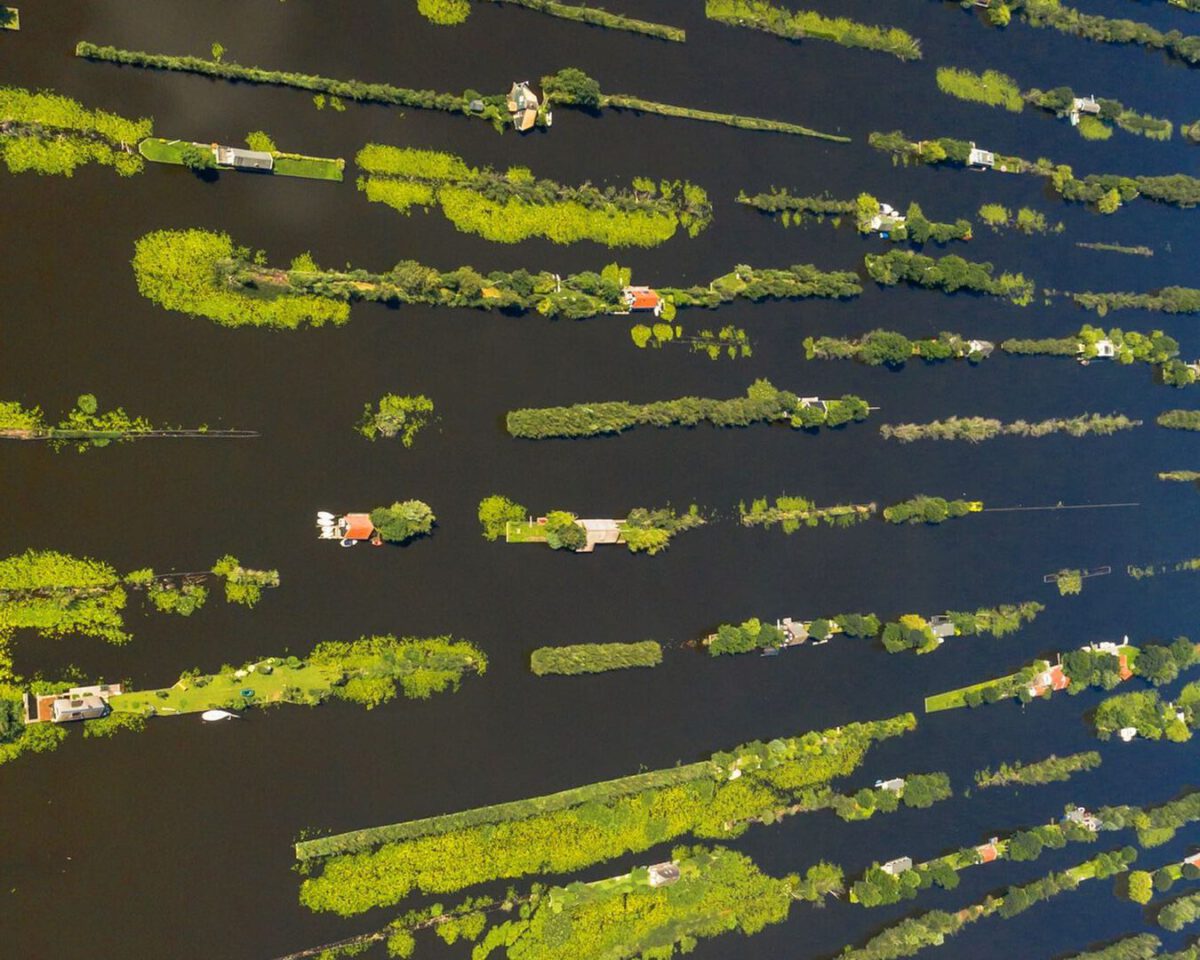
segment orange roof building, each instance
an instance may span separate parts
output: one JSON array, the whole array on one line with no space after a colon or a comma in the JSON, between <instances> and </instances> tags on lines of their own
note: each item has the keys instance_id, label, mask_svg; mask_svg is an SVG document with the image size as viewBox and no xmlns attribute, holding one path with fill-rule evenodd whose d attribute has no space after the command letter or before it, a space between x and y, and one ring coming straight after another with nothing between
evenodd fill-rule
<instances>
[{"instance_id":1,"label":"orange roof building","mask_svg":"<svg viewBox=\"0 0 1200 960\"><path fill-rule=\"evenodd\" d=\"M1060 691L1067 688L1070 683L1070 679L1064 672L1061 664L1055 664L1035 676L1029 688L1029 693L1035 697L1040 696L1049 690Z\"/></svg>"},{"instance_id":2,"label":"orange roof building","mask_svg":"<svg viewBox=\"0 0 1200 960\"><path fill-rule=\"evenodd\" d=\"M374 526L368 513L351 513L345 515L344 520L346 527L343 539L356 540L369 540L374 532Z\"/></svg>"},{"instance_id":3,"label":"orange roof building","mask_svg":"<svg viewBox=\"0 0 1200 960\"><path fill-rule=\"evenodd\" d=\"M975 849L981 859L981 863L986 864L995 861L998 857L998 851L996 846L997 838L993 838L992 840L985 844L976 847Z\"/></svg>"},{"instance_id":4,"label":"orange roof building","mask_svg":"<svg viewBox=\"0 0 1200 960\"><path fill-rule=\"evenodd\" d=\"M648 287L640 286L630 286L623 289L623 297L627 307L631 311L652 311L657 317L662 311L662 300L657 292Z\"/></svg>"},{"instance_id":5,"label":"orange roof building","mask_svg":"<svg viewBox=\"0 0 1200 960\"><path fill-rule=\"evenodd\" d=\"M1119 662L1119 675L1122 681L1128 680L1134 675L1128 664L1128 658L1126 653L1121 653L1118 658Z\"/></svg>"}]
</instances>

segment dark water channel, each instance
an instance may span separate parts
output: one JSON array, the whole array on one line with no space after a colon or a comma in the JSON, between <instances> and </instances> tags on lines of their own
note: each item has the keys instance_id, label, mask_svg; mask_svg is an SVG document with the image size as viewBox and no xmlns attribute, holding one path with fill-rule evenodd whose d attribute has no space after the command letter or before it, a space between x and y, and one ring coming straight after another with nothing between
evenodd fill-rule
<instances>
[{"instance_id":1,"label":"dark water channel","mask_svg":"<svg viewBox=\"0 0 1200 960\"><path fill-rule=\"evenodd\" d=\"M78 454L16 444L0 450L0 556L42 546L105 559L122 568L202 569L224 552L282 571L283 585L252 612L213 601L191 620L132 614L130 645L20 639L17 669L52 675L66 665L140 686L168 684L179 672L376 632L463 635L487 649L489 675L428 702L282 709L213 728L182 718L102 742L73 735L60 750L0 768L0 957L116 956L258 960L386 923L388 911L346 922L298 906L290 843L302 827L347 829L511 799L698 757L745 740L918 709L925 694L1014 669L1034 655L1128 634L1135 640L1194 632L1198 610L1194 574L1133 583L1124 566L1197 555L1197 490L1155 480L1156 470L1200 468L1200 439L1150 427L1112 438L1001 439L984 445L884 443L877 423L976 413L1015 419L1118 410L1145 419L1198 397L1153 385L1147 369L1008 358L895 373L803 359L803 337L891 326L913 336L949 330L990 338L1065 335L1090 317L1061 303L1017 308L987 299L870 287L854 303L736 305L686 323L744 325L755 340L752 360L714 363L680 349L636 351L621 318L562 324L420 308L355 307L347 327L285 334L224 328L160 310L137 295L129 265L134 239L157 227L221 229L280 263L307 249L323 264L383 268L404 257L448 267L582 270L615 258L594 244L498 246L458 233L438 214L402 217L342 185L227 175L208 185L181 170L153 167L129 181L92 167L69 179L0 175L0 396L60 412L85 390L158 421L257 428L262 439L243 442L149 442ZM22 32L0 36L0 82L53 89L126 116L153 115L157 134L234 143L262 128L284 149L350 158L368 140L452 150L473 163L521 164L566 183L685 176L709 189L717 219L701 238L619 255L642 283L704 282L740 263L855 269L877 244L825 225L786 230L732 203L740 187L851 196L863 188L901 207L915 198L934 220L973 215L983 201L1040 207L1066 233L1034 239L982 230L962 252L1060 289L1144 289L1196 282L1196 215L1138 201L1108 219L1047 197L1037 179L898 168L864 143L871 129L964 136L1009 153L1050 156L1086 172L1195 173L1200 149L1117 134L1095 145L1041 114L1010 115L941 97L933 76L938 64L1002 68L1026 87L1068 84L1183 123L1200 116L1200 73L1136 48L1105 47L1018 25L993 33L948 3L818 3L824 10L903 26L925 41L919 64L815 42L798 45L705 22L700 0L632 0L612 5L688 28L689 43L675 46L484 4L458 29L430 27L407 1L50 2L22 5ZM493 89L575 64L608 89L705 108L778 117L853 136L847 146L649 117L559 111L552 132L520 138L454 116L362 106L318 113L305 93L88 64L71 55L77 39L157 51L204 53L218 39L239 62L443 90ZM925 857L1055 815L1065 803L1162 802L1198 778L1194 745L1104 744L1104 767L1067 785L987 793L852 825L820 814L753 831L736 844L778 874L832 858L854 876L874 859ZM515 443L501 428L507 408L594 399L737 395L759 375L806 394L859 393L881 408L870 423L815 437L783 429L650 431L582 442ZM859 610L935 612L1032 598L1049 608L1032 627L1002 641L961 639L926 658L894 656L853 643L716 662L674 646L726 620ZM1024 709L1008 705L923 719L918 732L875 751L849 787L907 771L949 770L961 794L981 766L1091 748L1090 693ZM580 558L482 541L474 516L480 497L504 491L528 506L615 517L638 505L702 503L725 516L651 560L613 548ZM960 494L996 505L1138 501L1137 510L980 515L936 529L745 531L731 520L739 500L788 491L829 503ZM960 890L885 910L796 908L790 921L747 941L735 935L700 944L698 958L823 958L911 910L960 904L1088 855L1080 848L964 873ZM979 923L940 951L939 957L1055 957L1148 924L1103 881L1013 920ZM404 496L428 499L440 518L434 537L405 549L343 550L314 538L313 511L363 508ZM540 644L648 639L673 645L661 669L585 679L535 679L526 666ZM350 428L366 402L387 391L430 394L441 419L411 448L362 441ZM1200 18L1154 3L1093 0L1088 9L1200 32ZM1064 601L1040 581L1046 571L1107 564L1118 572ZM1127 328L1161 326L1200 356L1197 320L1128 313L1112 319ZM1078 250L1081 239L1152 245L1152 259ZM1153 868L1200 842L1184 831L1171 846L1142 855ZM591 870L607 876L657 853Z\"/></svg>"}]
</instances>

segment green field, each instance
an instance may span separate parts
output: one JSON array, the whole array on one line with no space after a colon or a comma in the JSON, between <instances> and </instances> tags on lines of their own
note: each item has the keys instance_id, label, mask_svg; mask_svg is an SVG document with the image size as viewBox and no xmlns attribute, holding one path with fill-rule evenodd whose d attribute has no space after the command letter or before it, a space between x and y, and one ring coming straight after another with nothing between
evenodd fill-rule
<instances>
[{"instance_id":1,"label":"green field","mask_svg":"<svg viewBox=\"0 0 1200 960\"><path fill-rule=\"evenodd\" d=\"M274 152L275 161L273 175L335 181L339 182L343 180L344 161L339 159L321 158ZM160 138L146 138L139 143L138 148L140 154L149 161L182 165L182 152L191 142L180 140L167 140Z\"/></svg>"},{"instance_id":2,"label":"green field","mask_svg":"<svg viewBox=\"0 0 1200 960\"><path fill-rule=\"evenodd\" d=\"M271 657L245 666L240 671L228 670L212 675L182 678L170 687L125 693L113 697L108 701L114 713L132 713L144 715L169 715L200 712L210 709L240 709L251 705L287 702L299 703L312 702L312 692L327 693L344 672L335 665L314 665L302 660L300 667L291 667L281 658ZM243 671L245 675L239 678L235 673ZM293 692L300 693L299 697L293 698Z\"/></svg>"},{"instance_id":3,"label":"green field","mask_svg":"<svg viewBox=\"0 0 1200 960\"><path fill-rule=\"evenodd\" d=\"M506 527L506 543L546 543L545 525L540 525L535 522L527 521L515 522L509 521Z\"/></svg>"},{"instance_id":4,"label":"green field","mask_svg":"<svg viewBox=\"0 0 1200 960\"><path fill-rule=\"evenodd\" d=\"M1017 674L1011 674L1006 676L990 679L985 681L938 694L925 698L924 704L926 713L932 713L966 706L965 696L970 692L980 690L1012 679Z\"/></svg>"}]
</instances>

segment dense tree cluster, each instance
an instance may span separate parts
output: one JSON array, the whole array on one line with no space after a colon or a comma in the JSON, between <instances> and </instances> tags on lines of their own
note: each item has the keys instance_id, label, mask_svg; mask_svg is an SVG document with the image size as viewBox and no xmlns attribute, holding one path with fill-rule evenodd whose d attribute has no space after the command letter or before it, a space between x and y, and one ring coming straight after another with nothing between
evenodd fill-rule
<instances>
[{"instance_id":1,"label":"dense tree cluster","mask_svg":"<svg viewBox=\"0 0 1200 960\"><path fill-rule=\"evenodd\" d=\"M785 533L790 534L798 530L803 526L813 528L821 524L840 527L848 527L867 520L873 515L876 509L875 504L843 504L820 508L815 502L802 497L781 495L771 504L767 498L755 498L748 509L743 502L739 503L740 522L745 526L772 526L779 523Z\"/></svg>"},{"instance_id":2,"label":"dense tree cluster","mask_svg":"<svg viewBox=\"0 0 1200 960\"><path fill-rule=\"evenodd\" d=\"M1034 294L1034 285L1021 274L1002 273L999 277L993 275L993 266L989 263L973 263L955 255L933 258L909 251L893 250L881 255L866 255L865 262L868 275L880 285L890 286L902 283L943 290L948 293L964 290L1004 297L1018 305L1024 306L1031 302Z\"/></svg>"},{"instance_id":3,"label":"dense tree cluster","mask_svg":"<svg viewBox=\"0 0 1200 960\"><path fill-rule=\"evenodd\" d=\"M965 516L971 511L969 502L961 499L950 500L940 497L933 497L922 494L887 507L883 511L884 520L897 524L939 524L948 519Z\"/></svg>"},{"instance_id":4,"label":"dense tree cluster","mask_svg":"<svg viewBox=\"0 0 1200 960\"><path fill-rule=\"evenodd\" d=\"M554 647L542 647L534 650L531 656L531 668L533 673L539 676L550 674L572 675L603 672L617 669L657 666L662 660L662 648L655 640L631 643L582 644Z\"/></svg>"},{"instance_id":5,"label":"dense tree cluster","mask_svg":"<svg viewBox=\"0 0 1200 960\"><path fill-rule=\"evenodd\" d=\"M528 408L511 411L506 416L507 431L514 437L530 439L557 437L581 437L618 433L638 425L691 427L705 421L719 427L741 427L757 422L787 421L795 429L813 429L821 426L834 427L866 418L869 412L866 401L854 396L807 405L794 393L776 388L767 380L759 379L749 387L745 397L722 400L693 397L639 404L621 401L595 402L563 407Z\"/></svg>"}]
</instances>

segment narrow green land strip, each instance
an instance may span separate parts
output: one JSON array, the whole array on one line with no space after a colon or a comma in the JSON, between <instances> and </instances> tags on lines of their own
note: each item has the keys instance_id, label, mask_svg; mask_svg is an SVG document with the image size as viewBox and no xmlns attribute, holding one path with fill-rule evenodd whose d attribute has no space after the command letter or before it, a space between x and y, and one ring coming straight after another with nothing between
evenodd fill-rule
<instances>
[{"instance_id":1,"label":"narrow green land strip","mask_svg":"<svg viewBox=\"0 0 1200 960\"><path fill-rule=\"evenodd\" d=\"M673 42L685 42L687 32L680 28L634 18L591 7L557 2L553 0L490 0L495 3L509 3L554 16L601 27L637 33Z\"/></svg>"},{"instance_id":2,"label":"narrow green land strip","mask_svg":"<svg viewBox=\"0 0 1200 960\"><path fill-rule=\"evenodd\" d=\"M869 25L843 18L830 18L810 10L793 11L761 0L706 0L705 9L707 18L733 26L750 28L794 40L812 39L829 41L846 47L867 49L889 53L903 60L915 60L921 57L920 42L901 29Z\"/></svg>"},{"instance_id":3,"label":"narrow green land strip","mask_svg":"<svg viewBox=\"0 0 1200 960\"><path fill-rule=\"evenodd\" d=\"M328 180L340 182L343 178L344 161L271 151L275 161L272 175ZM155 162L182 165L184 152L193 142L183 140L167 140L163 138L147 138L138 143L138 151L146 159Z\"/></svg>"},{"instance_id":4,"label":"narrow green land strip","mask_svg":"<svg viewBox=\"0 0 1200 960\"><path fill-rule=\"evenodd\" d=\"M333 695L371 707L395 697L397 681L407 697L424 698L448 688L457 688L462 675L469 671L484 673L488 659L473 645L446 637L419 639L384 636L367 638L351 643L322 643L306 659L272 657L249 663L238 669L229 667L211 675L185 674L172 686L164 689L128 692L108 700L113 712L148 716L193 713L213 709L239 709L276 703L315 704Z\"/></svg>"},{"instance_id":5,"label":"narrow green land strip","mask_svg":"<svg viewBox=\"0 0 1200 960\"><path fill-rule=\"evenodd\" d=\"M799 125L781 121L738 115L734 115L683 107L652 101L625 94L602 94L600 105L616 109L622 109L722 124L743 129L807 136L839 143L850 143L852 138L822 132Z\"/></svg>"}]
</instances>

